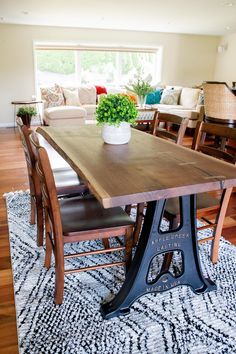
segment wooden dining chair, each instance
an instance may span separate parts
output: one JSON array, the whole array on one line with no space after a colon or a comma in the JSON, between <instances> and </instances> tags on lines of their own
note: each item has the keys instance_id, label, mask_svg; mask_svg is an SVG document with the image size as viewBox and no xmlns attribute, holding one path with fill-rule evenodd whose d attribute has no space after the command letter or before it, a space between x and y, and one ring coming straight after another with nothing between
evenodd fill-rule
<instances>
[{"instance_id":1,"label":"wooden dining chair","mask_svg":"<svg viewBox=\"0 0 236 354\"><path fill-rule=\"evenodd\" d=\"M213 263L217 263L218 259L219 245L224 221L228 205L232 191L232 188L222 188L222 190L217 192L218 197L207 193L203 193L197 194L196 202L197 214L197 218L202 221L204 225L199 226L197 229L198 231L210 228L213 229L211 236L199 240L199 244L212 239L211 259ZM216 124L210 123L198 122L193 140L192 149L227 162L235 164L236 160L235 148L231 142L236 142L236 129ZM180 221L179 216L179 209L180 207L178 198L168 199L166 205L164 215L170 222L170 228L173 229L177 228ZM170 257L169 262L171 258L168 254L167 257Z\"/></svg>"},{"instance_id":2,"label":"wooden dining chair","mask_svg":"<svg viewBox=\"0 0 236 354\"><path fill-rule=\"evenodd\" d=\"M153 119L153 125L152 134L160 138L166 139L171 141L179 145L182 145L188 122L188 118L184 118L173 114L166 113L156 112L155 116ZM136 245L138 241L143 221L145 207L145 203L140 203L136 205L127 205L125 209L128 214L131 214L131 209L136 209L136 220L134 234L134 245Z\"/></svg>"},{"instance_id":3,"label":"wooden dining chair","mask_svg":"<svg viewBox=\"0 0 236 354\"><path fill-rule=\"evenodd\" d=\"M37 245L42 247L43 243L43 233L44 229L43 220L43 213L41 191L39 185L39 181L37 175L35 171L35 158L31 146L30 142L29 137L32 131L22 123L21 117L16 120L22 143L24 151L27 167L29 183L31 204L30 221L31 224L35 224L35 218L37 225ZM57 195L60 197L66 197L76 195L83 195L88 193L88 189L84 183L79 178L77 174L67 165L67 166L60 163L56 164L54 162L54 168L53 172L56 183Z\"/></svg>"},{"instance_id":4,"label":"wooden dining chair","mask_svg":"<svg viewBox=\"0 0 236 354\"><path fill-rule=\"evenodd\" d=\"M127 270L131 262L132 248L133 222L123 209L119 207L104 209L96 199L90 195L84 198L78 197L63 199L58 199L54 178L46 150L38 145L37 137L34 131L30 136L33 151L36 158L36 170L40 181L45 213L46 235L46 245L45 266L49 269L51 262L51 255L53 250L55 258L55 270L56 274L55 287L55 304L61 304L63 300L64 286L64 276L70 273L92 270L108 267L125 265ZM125 251L125 260L84 267L77 269L65 269L65 260L78 257L95 255L121 251ZM79 253L65 254L64 249L64 245L68 243L76 243L89 240L107 240L110 238L116 238L124 235L125 240L124 244L119 243L119 245L114 247L104 248Z\"/></svg>"},{"instance_id":5,"label":"wooden dining chair","mask_svg":"<svg viewBox=\"0 0 236 354\"><path fill-rule=\"evenodd\" d=\"M153 108L138 108L138 117L136 118L134 128L147 133L153 134L154 126L156 120L158 115L158 110Z\"/></svg>"},{"instance_id":6,"label":"wooden dining chair","mask_svg":"<svg viewBox=\"0 0 236 354\"><path fill-rule=\"evenodd\" d=\"M183 145L183 140L186 130L188 123L188 118L184 118L174 114L159 112L157 116L157 118L154 123L153 135L154 135L161 138L172 141L179 145Z\"/></svg>"}]
</instances>

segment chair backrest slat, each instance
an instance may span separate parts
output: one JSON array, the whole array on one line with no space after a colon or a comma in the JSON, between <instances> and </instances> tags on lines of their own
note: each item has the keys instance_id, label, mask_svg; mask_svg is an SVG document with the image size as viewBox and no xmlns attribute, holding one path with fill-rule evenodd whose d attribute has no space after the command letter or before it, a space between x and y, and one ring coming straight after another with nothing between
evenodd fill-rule
<instances>
[{"instance_id":1,"label":"chair backrest slat","mask_svg":"<svg viewBox=\"0 0 236 354\"><path fill-rule=\"evenodd\" d=\"M224 127L219 124L208 123L202 122L198 122L196 128L194 137L192 145L192 149L193 149L206 154L212 156L230 163L235 164L236 162L236 128Z\"/></svg>"},{"instance_id":2,"label":"chair backrest slat","mask_svg":"<svg viewBox=\"0 0 236 354\"><path fill-rule=\"evenodd\" d=\"M174 141L177 144L181 145L183 144L183 140L186 130L188 123L188 118L184 118L174 114L166 113L162 112L158 112L158 115L155 121L153 135L155 135L162 138ZM170 130L173 125L177 130L178 131ZM167 127L165 128L162 126L160 125L163 125Z\"/></svg>"},{"instance_id":3,"label":"chair backrest slat","mask_svg":"<svg viewBox=\"0 0 236 354\"><path fill-rule=\"evenodd\" d=\"M143 108L145 109L139 109L139 114L135 122L136 123L135 128L142 131L153 134L153 132L155 124L156 119L158 114L158 110L153 108L147 109Z\"/></svg>"},{"instance_id":4,"label":"chair backrest slat","mask_svg":"<svg viewBox=\"0 0 236 354\"><path fill-rule=\"evenodd\" d=\"M32 174L32 170L34 167L35 161L34 157L29 140L29 135L30 135L32 131L24 125L21 118L17 117L16 121L21 138L22 143L26 160L27 164L28 171L31 175Z\"/></svg>"},{"instance_id":5,"label":"chair backrest slat","mask_svg":"<svg viewBox=\"0 0 236 354\"><path fill-rule=\"evenodd\" d=\"M62 227L61 220L60 209L55 182L48 155L45 148L41 147L39 144L38 138L36 133L32 132L30 136L30 140L35 159L36 159L36 171L40 182L43 202L44 207L46 216L50 222L53 227L54 234L61 235Z\"/></svg>"}]
</instances>

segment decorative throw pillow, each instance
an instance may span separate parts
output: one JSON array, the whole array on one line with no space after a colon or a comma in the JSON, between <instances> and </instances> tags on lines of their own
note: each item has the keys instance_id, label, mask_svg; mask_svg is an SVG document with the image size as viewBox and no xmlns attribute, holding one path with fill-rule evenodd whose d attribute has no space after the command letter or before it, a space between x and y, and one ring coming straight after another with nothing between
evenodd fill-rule
<instances>
[{"instance_id":1,"label":"decorative throw pillow","mask_svg":"<svg viewBox=\"0 0 236 354\"><path fill-rule=\"evenodd\" d=\"M136 95L133 93L128 92L128 93L123 92L119 94L127 96L135 103L136 106L138 104L138 100Z\"/></svg>"},{"instance_id":2,"label":"decorative throw pillow","mask_svg":"<svg viewBox=\"0 0 236 354\"><path fill-rule=\"evenodd\" d=\"M161 98L160 103L162 104L173 105L177 105L178 103L179 98L181 91L181 90L168 89L164 89Z\"/></svg>"},{"instance_id":3,"label":"decorative throw pillow","mask_svg":"<svg viewBox=\"0 0 236 354\"><path fill-rule=\"evenodd\" d=\"M79 100L81 104L81 105L85 105L89 104L96 105L96 97L97 99L96 89L94 85L82 85L78 87Z\"/></svg>"},{"instance_id":4,"label":"decorative throw pillow","mask_svg":"<svg viewBox=\"0 0 236 354\"><path fill-rule=\"evenodd\" d=\"M136 106L138 104L138 100L136 95L131 93L127 93L127 94L135 104Z\"/></svg>"},{"instance_id":5,"label":"decorative throw pillow","mask_svg":"<svg viewBox=\"0 0 236 354\"><path fill-rule=\"evenodd\" d=\"M80 103L78 93L78 89L71 89L71 90L63 88L63 92L65 99L66 105L71 106L80 106Z\"/></svg>"},{"instance_id":6,"label":"decorative throw pillow","mask_svg":"<svg viewBox=\"0 0 236 354\"><path fill-rule=\"evenodd\" d=\"M200 91L200 89L185 87L184 87L181 92L179 103L181 105L189 109L195 109L198 102Z\"/></svg>"},{"instance_id":7,"label":"decorative throw pillow","mask_svg":"<svg viewBox=\"0 0 236 354\"><path fill-rule=\"evenodd\" d=\"M146 104L151 104L149 105L158 104L160 103L163 90L164 89L161 89L154 91L148 94L146 98Z\"/></svg>"},{"instance_id":8,"label":"decorative throw pillow","mask_svg":"<svg viewBox=\"0 0 236 354\"><path fill-rule=\"evenodd\" d=\"M96 87L96 91L97 95L103 94L107 94L107 90L106 87L102 86L94 86Z\"/></svg>"},{"instance_id":9,"label":"decorative throw pillow","mask_svg":"<svg viewBox=\"0 0 236 354\"><path fill-rule=\"evenodd\" d=\"M59 106L63 105L65 104L62 88L58 85L56 83L54 87L46 88L41 88L41 97L45 102L45 108Z\"/></svg>"}]
</instances>

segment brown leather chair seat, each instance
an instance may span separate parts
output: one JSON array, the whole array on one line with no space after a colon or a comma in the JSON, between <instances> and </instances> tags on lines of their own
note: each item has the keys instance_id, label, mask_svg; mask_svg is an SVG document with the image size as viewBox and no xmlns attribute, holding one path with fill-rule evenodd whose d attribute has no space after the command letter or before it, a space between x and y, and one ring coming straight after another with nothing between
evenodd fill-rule
<instances>
[{"instance_id":1,"label":"brown leather chair seat","mask_svg":"<svg viewBox=\"0 0 236 354\"><path fill-rule=\"evenodd\" d=\"M92 196L82 198L76 197L65 199L59 199L61 216L63 228L63 236L71 236L79 231L84 231L94 229L102 229L107 228L118 227L126 225L133 225L134 223L123 209L119 207L116 207L107 209L103 208L97 200Z\"/></svg>"}]
</instances>

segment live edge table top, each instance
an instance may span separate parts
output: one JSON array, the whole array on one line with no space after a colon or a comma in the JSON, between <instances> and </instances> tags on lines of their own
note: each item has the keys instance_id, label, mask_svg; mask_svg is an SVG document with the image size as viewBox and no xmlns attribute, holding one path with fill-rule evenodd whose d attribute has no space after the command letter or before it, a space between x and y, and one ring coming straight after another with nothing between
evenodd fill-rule
<instances>
[{"instance_id":1,"label":"live edge table top","mask_svg":"<svg viewBox=\"0 0 236 354\"><path fill-rule=\"evenodd\" d=\"M90 125L75 127L38 127L37 132L41 134L84 180L100 202L106 208L163 199L236 186L236 167L224 162L184 147L178 146L172 143L137 130L132 129L132 136L129 144L119 145L109 145L104 143L101 137L101 128Z\"/></svg>"}]
</instances>

